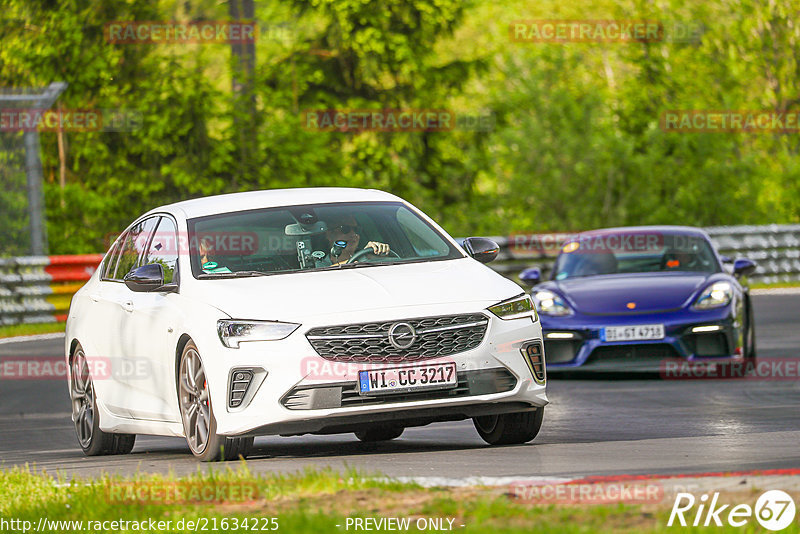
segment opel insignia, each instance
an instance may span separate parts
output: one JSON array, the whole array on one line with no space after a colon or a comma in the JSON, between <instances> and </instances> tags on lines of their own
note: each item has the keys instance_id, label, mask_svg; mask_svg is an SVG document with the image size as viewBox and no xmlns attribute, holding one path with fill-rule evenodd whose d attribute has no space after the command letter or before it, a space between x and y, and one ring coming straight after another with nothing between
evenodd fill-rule
<instances>
[{"instance_id":1,"label":"opel insignia","mask_svg":"<svg viewBox=\"0 0 800 534\"><path fill-rule=\"evenodd\" d=\"M497 244L485 238L469 238L459 243L415 207L391 194L371 190L321 188L249 192L190 200L154 209L138 218L118 237L87 284L74 295L68 317L66 348L73 419L81 449L88 455L130 453L137 434L185 437L192 454L204 461L247 457L255 436L350 433L365 442L399 437L406 427L471 418L479 435L490 444L525 443L537 436L547 402L545 364L541 327L531 299L520 287L483 265L498 254Z\"/></svg>"}]
</instances>

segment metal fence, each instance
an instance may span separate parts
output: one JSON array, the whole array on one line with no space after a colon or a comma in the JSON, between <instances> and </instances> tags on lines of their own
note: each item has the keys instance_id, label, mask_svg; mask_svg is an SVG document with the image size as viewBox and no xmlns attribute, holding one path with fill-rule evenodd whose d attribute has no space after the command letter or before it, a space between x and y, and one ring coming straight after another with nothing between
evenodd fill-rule
<instances>
[{"instance_id":1,"label":"metal fence","mask_svg":"<svg viewBox=\"0 0 800 534\"><path fill-rule=\"evenodd\" d=\"M0 258L0 324L65 321L72 295L92 274L103 257L99 254L74 256L51 256ZM746 257L758 262L757 270L750 278L751 282L767 283L800 281L800 225L769 225L765 226L738 226L706 228L719 252L731 258ZM501 247L497 260L489 265L497 271L514 280L522 269L534 266L541 267L546 278L563 241L570 234L519 234L493 238Z\"/></svg>"}]
</instances>

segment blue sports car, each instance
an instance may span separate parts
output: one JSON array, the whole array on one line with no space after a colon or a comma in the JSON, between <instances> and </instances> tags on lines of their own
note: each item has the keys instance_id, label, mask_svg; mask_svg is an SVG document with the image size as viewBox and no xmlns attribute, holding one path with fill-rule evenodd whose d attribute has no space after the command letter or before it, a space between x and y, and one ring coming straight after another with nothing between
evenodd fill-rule
<instances>
[{"instance_id":1,"label":"blue sports car","mask_svg":"<svg viewBox=\"0 0 800 534\"><path fill-rule=\"evenodd\" d=\"M756 356L753 312L748 290L742 279L755 270L755 264L747 259L735 260L731 275L723 266L729 259L719 256L705 232L696 228L673 226L653 226L604 229L579 233L564 241L549 280L542 282L539 268L526 269L520 276L523 282L533 285L532 296L541 319L548 370L573 369L650 371L659 369L665 361L712 362L743 362Z\"/></svg>"}]
</instances>

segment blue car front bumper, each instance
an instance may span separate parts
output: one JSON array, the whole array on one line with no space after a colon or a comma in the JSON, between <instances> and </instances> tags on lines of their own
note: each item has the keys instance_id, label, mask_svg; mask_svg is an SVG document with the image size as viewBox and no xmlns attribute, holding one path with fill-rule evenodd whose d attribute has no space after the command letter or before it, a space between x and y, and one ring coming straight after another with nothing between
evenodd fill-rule
<instances>
[{"instance_id":1,"label":"blue car front bumper","mask_svg":"<svg viewBox=\"0 0 800 534\"><path fill-rule=\"evenodd\" d=\"M545 341L545 354L548 370L554 371L581 368L596 370L658 370L666 361L678 359L689 361L715 362L734 361L742 358L742 326L737 320L731 305L714 310L700 311L685 309L667 312L615 315L588 315L576 314L564 317L540 315ZM664 324L664 339L608 342L602 332L605 327ZM692 331L699 326L703 332Z\"/></svg>"}]
</instances>

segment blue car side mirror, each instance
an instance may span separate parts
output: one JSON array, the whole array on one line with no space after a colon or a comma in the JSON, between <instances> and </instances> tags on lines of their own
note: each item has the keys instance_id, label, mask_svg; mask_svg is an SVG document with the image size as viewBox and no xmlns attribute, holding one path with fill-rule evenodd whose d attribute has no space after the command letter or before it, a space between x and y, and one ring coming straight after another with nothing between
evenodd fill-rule
<instances>
[{"instance_id":1,"label":"blue car side mirror","mask_svg":"<svg viewBox=\"0 0 800 534\"><path fill-rule=\"evenodd\" d=\"M734 265L733 269L734 275L739 276L747 276L753 273L756 269L756 264L751 260L744 258L739 258L734 261Z\"/></svg>"},{"instance_id":2,"label":"blue car side mirror","mask_svg":"<svg viewBox=\"0 0 800 534\"><path fill-rule=\"evenodd\" d=\"M534 286L541 282L541 270L537 266L532 268L528 268L522 271L519 276L520 280L526 285L530 286Z\"/></svg>"}]
</instances>

